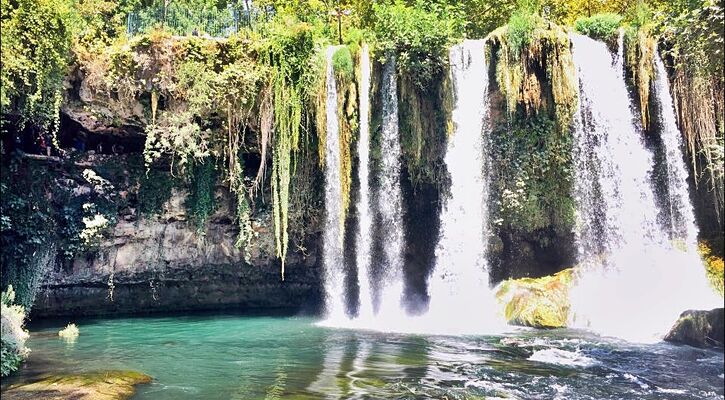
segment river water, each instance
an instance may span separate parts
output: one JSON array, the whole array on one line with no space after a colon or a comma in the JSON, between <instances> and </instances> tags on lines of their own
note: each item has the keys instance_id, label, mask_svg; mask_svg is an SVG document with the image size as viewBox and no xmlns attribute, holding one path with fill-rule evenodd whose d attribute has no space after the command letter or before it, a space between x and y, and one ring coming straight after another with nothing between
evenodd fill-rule
<instances>
[{"instance_id":1,"label":"river water","mask_svg":"<svg viewBox=\"0 0 725 400\"><path fill-rule=\"evenodd\" d=\"M568 329L546 331L512 327L506 334L493 336L439 336L386 333L328 328L317 325L315 318L283 315L217 315L78 320L80 335L73 344L58 337L57 332L68 321L42 321L30 327L31 337L27 344L32 350L28 361L18 374L3 381L3 385L32 380L46 373L74 373L112 369L132 369L154 377L153 383L139 386L134 399L319 399L327 398L404 399L434 398L463 399L502 398L533 399L723 399L723 352L662 343L635 344Z\"/></svg>"}]
</instances>

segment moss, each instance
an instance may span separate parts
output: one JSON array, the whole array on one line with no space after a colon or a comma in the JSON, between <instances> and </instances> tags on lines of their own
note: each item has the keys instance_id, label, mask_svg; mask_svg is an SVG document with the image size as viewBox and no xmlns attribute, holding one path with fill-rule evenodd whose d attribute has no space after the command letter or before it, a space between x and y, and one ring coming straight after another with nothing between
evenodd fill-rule
<instances>
[{"instance_id":1,"label":"moss","mask_svg":"<svg viewBox=\"0 0 725 400\"><path fill-rule=\"evenodd\" d=\"M446 175L444 159L448 135L453 134L453 123L451 117L451 113L454 106L452 88L448 68L438 75L435 83L430 85L425 89L421 89L415 82L415 78L406 73L401 73L398 81L399 93L399 125L401 137L401 148L409 179L414 189L423 184L430 183L444 188Z\"/></svg>"},{"instance_id":2,"label":"moss","mask_svg":"<svg viewBox=\"0 0 725 400\"><path fill-rule=\"evenodd\" d=\"M654 83L654 57L657 47L657 43L647 26L637 28L631 27L626 30L624 39L625 55L625 64L627 72L627 77L631 85L636 88L639 101L640 117L644 129L648 130L650 126L650 96Z\"/></svg>"},{"instance_id":3,"label":"moss","mask_svg":"<svg viewBox=\"0 0 725 400\"><path fill-rule=\"evenodd\" d=\"M215 193L217 177L217 173L215 164L213 159L208 159L204 162L193 166L190 176L190 181L189 196L187 197L185 205L188 210L192 220L195 224L198 231L202 231L208 219L216 209Z\"/></svg>"},{"instance_id":4,"label":"moss","mask_svg":"<svg viewBox=\"0 0 725 400\"><path fill-rule=\"evenodd\" d=\"M354 137L359 128L357 84L355 78L352 54L347 46L342 46L334 52L332 63L336 78L336 85L338 93L338 108L336 112L339 123L339 141L341 198L340 233L344 235L346 218L350 204L350 194L352 182L352 149ZM355 59L359 59L359 54L355 54Z\"/></svg>"},{"instance_id":5,"label":"moss","mask_svg":"<svg viewBox=\"0 0 725 400\"><path fill-rule=\"evenodd\" d=\"M555 115L561 132L568 131L577 104L578 92L570 43L567 31L556 25L539 21L529 35L529 39L521 43L520 34L513 30L511 26L502 26L487 36L488 52L493 55L496 68L496 79L499 89L506 99L506 107L509 117L513 117L519 110L528 115L533 115L542 110L549 111Z\"/></svg>"},{"instance_id":6,"label":"moss","mask_svg":"<svg viewBox=\"0 0 725 400\"><path fill-rule=\"evenodd\" d=\"M135 391L134 386L140 384L146 384L151 382L152 378L140 372L112 370L100 372L72 375L54 375L46 376L32 383L24 383L13 385L3 392L3 398L12 400L27 399L58 398L66 398L94 400L119 400L131 398Z\"/></svg>"},{"instance_id":7,"label":"moss","mask_svg":"<svg viewBox=\"0 0 725 400\"><path fill-rule=\"evenodd\" d=\"M698 251L704 262L708 278L714 290L722 296L725 296L725 265L722 257L713 254L712 250L705 242L700 242L698 245Z\"/></svg>"},{"instance_id":8,"label":"moss","mask_svg":"<svg viewBox=\"0 0 725 400\"><path fill-rule=\"evenodd\" d=\"M568 296L568 292L574 277L574 270L570 268L553 275L540 278L526 278L504 281L498 286L496 294L499 301L504 307L504 314L507 321L512 324L540 328L554 328L566 326L569 318L570 306Z\"/></svg>"},{"instance_id":9,"label":"moss","mask_svg":"<svg viewBox=\"0 0 725 400\"><path fill-rule=\"evenodd\" d=\"M139 171L140 176L138 176L139 186L137 195L138 203L138 209L142 214L147 216L160 213L164 205L171 197L173 188L180 183L178 179L174 178L170 173L153 168L146 172Z\"/></svg>"}]
</instances>

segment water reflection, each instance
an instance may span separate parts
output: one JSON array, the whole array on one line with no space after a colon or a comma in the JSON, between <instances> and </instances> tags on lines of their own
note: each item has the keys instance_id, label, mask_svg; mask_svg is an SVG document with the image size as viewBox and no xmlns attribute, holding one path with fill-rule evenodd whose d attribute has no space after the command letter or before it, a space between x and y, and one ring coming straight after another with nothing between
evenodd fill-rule
<instances>
[{"instance_id":1,"label":"water reflection","mask_svg":"<svg viewBox=\"0 0 725 400\"><path fill-rule=\"evenodd\" d=\"M423 338L409 338L405 341L372 333L348 331L331 331L325 342L325 353L322 370L311 384L302 393L320 398L346 398L353 399L364 398L372 393L380 395L393 395L400 390L400 386L417 385L424 380L427 374L429 361L427 357L428 342Z\"/></svg>"},{"instance_id":2,"label":"water reflection","mask_svg":"<svg viewBox=\"0 0 725 400\"><path fill-rule=\"evenodd\" d=\"M540 331L520 330L505 336L425 336L320 328L311 319L255 317L211 317L205 318L157 318L104 320L83 324L83 333L71 348L57 336L57 327L50 327L42 334L34 333L28 343L32 350L29 360L18 374L2 381L3 391L9 384L32 381L48 373L80 373L111 369L129 369L147 373L154 378L153 383L137 387L136 400L206 399L210 400L247 399L401 399L442 398L455 399L495 397L586 400L599 398L668 400L723 399L723 352L665 344L637 345L573 330Z\"/></svg>"}]
</instances>

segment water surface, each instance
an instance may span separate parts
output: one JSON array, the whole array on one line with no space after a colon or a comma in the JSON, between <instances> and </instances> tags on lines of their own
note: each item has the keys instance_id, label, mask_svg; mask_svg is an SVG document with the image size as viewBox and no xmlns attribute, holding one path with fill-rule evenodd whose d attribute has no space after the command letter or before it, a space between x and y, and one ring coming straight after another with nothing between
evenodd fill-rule
<instances>
[{"instance_id":1,"label":"water surface","mask_svg":"<svg viewBox=\"0 0 725 400\"><path fill-rule=\"evenodd\" d=\"M423 336L334 329L316 326L316 320L308 317L237 315L207 315L108 319L79 321L81 335L73 344L65 341L55 333L67 322L48 322L31 327L30 358L20 373L2 384L27 380L46 372L74 373L107 369L132 369L152 375L153 384L139 386L135 399L282 399L371 398L411 399L424 398L477 399L488 397L531 399L723 399L723 351L698 349L664 343L640 345L600 337L574 330L516 330L504 336Z\"/></svg>"}]
</instances>

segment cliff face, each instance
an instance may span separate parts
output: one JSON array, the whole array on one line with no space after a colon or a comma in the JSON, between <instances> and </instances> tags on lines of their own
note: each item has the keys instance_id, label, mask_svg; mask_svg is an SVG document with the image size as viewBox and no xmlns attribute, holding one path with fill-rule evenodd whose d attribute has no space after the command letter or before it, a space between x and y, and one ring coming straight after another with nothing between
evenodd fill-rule
<instances>
[{"instance_id":1,"label":"cliff face","mask_svg":"<svg viewBox=\"0 0 725 400\"><path fill-rule=\"evenodd\" d=\"M245 244L238 246L239 227L236 221L234 198L220 185L214 191L214 211L201 226L189 213L187 184L177 181L166 197L159 191L152 192L155 201L161 201L158 211L145 212L143 193L152 184L144 181L144 170L138 167L137 155L109 155L89 154L64 159L24 154L3 167L9 188L8 201L13 204L17 196L27 198L32 215L52 215L48 219L57 222L31 228L46 233L48 246L41 244L28 249L35 257L49 252L49 260L43 261L41 284L31 311L34 316L88 315L230 308L280 307L315 309L319 304L321 285L319 232L315 226L307 226L303 239L295 238L296 247L287 255L285 281L280 277L280 263L275 254L271 212L262 204L250 215L251 231ZM108 219L108 225L92 235L97 238L90 243L79 244L78 237L88 237L93 219L82 213L92 204L94 212ZM44 179L38 187L30 185L20 176L24 174ZM172 180L167 172L157 170L150 173L154 180ZM39 205L46 205L50 211L34 209ZM12 219L11 223L27 225L24 221ZM72 226L86 227L79 234ZM11 272L11 265L4 265L4 271ZM107 202L103 196L112 196Z\"/></svg>"},{"instance_id":2,"label":"cliff face","mask_svg":"<svg viewBox=\"0 0 725 400\"><path fill-rule=\"evenodd\" d=\"M79 315L167 311L238 307L314 307L319 300L320 280L317 246L313 246L307 255L291 252L287 262L287 272L284 282L280 278L279 261L275 259L272 238L268 231L271 224L270 218L264 216L252 224L256 234L247 257L235 245L237 229L232 222L233 216L229 207L222 207L210 219L203 234L198 233L195 227L188 222L183 205L185 193L175 190L160 216L136 218L132 215L121 215L116 225L95 251L74 259L69 267L48 272L33 308L33 314L40 316Z\"/></svg>"}]
</instances>

